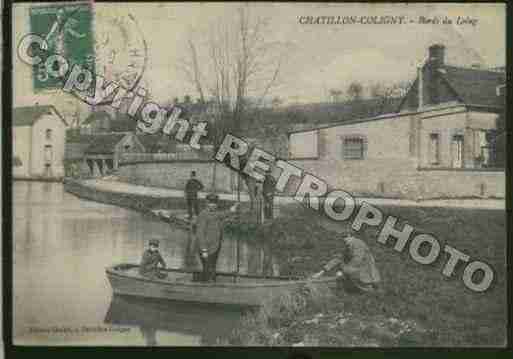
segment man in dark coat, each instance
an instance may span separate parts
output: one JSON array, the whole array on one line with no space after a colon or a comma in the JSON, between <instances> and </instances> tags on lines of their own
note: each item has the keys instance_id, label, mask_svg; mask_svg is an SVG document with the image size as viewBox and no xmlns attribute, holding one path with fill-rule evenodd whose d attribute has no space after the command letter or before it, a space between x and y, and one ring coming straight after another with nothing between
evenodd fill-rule
<instances>
[{"instance_id":1,"label":"man in dark coat","mask_svg":"<svg viewBox=\"0 0 513 359\"><path fill-rule=\"evenodd\" d=\"M218 256L220 250L223 237L223 220L226 215L225 213L217 211L217 206L218 196L214 194L210 194L206 197L207 201L207 208L200 213L193 227L193 232L195 239L196 250L199 254L203 269L203 274L201 279L204 281L215 281L215 275Z\"/></svg>"},{"instance_id":2,"label":"man in dark coat","mask_svg":"<svg viewBox=\"0 0 513 359\"><path fill-rule=\"evenodd\" d=\"M340 280L339 282L347 292L372 292L376 291L381 280L380 274L376 266L374 258L368 246L361 240L352 236L343 238L346 247L342 258L334 258L327 263L320 272L316 273L311 277L318 278L323 274L335 268L339 269L338 275Z\"/></svg>"},{"instance_id":3,"label":"man in dark coat","mask_svg":"<svg viewBox=\"0 0 513 359\"><path fill-rule=\"evenodd\" d=\"M276 183L270 171L267 171L264 178L262 192L264 200L264 213L265 219L273 219L274 197Z\"/></svg>"},{"instance_id":4,"label":"man in dark coat","mask_svg":"<svg viewBox=\"0 0 513 359\"><path fill-rule=\"evenodd\" d=\"M204 188L203 184L196 178L196 172L192 170L191 174L191 178L187 182L185 187L185 191L187 206L188 210L189 220L191 220L193 216L193 211L195 216L199 216L199 211L198 192Z\"/></svg>"},{"instance_id":5,"label":"man in dark coat","mask_svg":"<svg viewBox=\"0 0 513 359\"><path fill-rule=\"evenodd\" d=\"M166 268L166 264L158 250L159 245L159 241L155 239L149 240L149 248L143 254L140 265L139 270L140 275L153 279L163 279L167 277L167 274L160 271L158 265L159 263L164 268Z\"/></svg>"}]
</instances>

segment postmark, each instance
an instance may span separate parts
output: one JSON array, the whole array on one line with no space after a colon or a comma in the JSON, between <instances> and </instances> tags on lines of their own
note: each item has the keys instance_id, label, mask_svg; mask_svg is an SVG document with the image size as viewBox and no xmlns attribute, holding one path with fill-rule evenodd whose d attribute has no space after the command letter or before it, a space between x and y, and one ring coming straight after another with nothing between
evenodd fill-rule
<instances>
[{"instance_id":1,"label":"postmark","mask_svg":"<svg viewBox=\"0 0 513 359\"><path fill-rule=\"evenodd\" d=\"M118 84L129 92L135 89L139 84L143 76L147 62L147 44L135 17L130 13L119 15L113 15L95 11L88 3L74 5L38 6L30 9L31 32L40 36L46 41L47 46L46 51L49 56L61 56L67 60L69 70L76 65L94 74L94 79L98 76L102 76L106 82L113 82ZM39 90L55 90L63 85L61 76L52 76L54 71L59 71L58 64L53 64L50 69L44 62L34 66L34 89ZM108 99L97 105L110 104Z\"/></svg>"},{"instance_id":2,"label":"postmark","mask_svg":"<svg viewBox=\"0 0 513 359\"><path fill-rule=\"evenodd\" d=\"M119 84L128 91L134 90L139 84L145 71L148 58L148 54L147 43L134 15L130 13L122 15L110 15L96 12L94 21L95 35L95 42L94 42L96 66L96 74L104 77L107 82L114 82ZM105 101L101 104L107 104L109 101Z\"/></svg>"}]
</instances>

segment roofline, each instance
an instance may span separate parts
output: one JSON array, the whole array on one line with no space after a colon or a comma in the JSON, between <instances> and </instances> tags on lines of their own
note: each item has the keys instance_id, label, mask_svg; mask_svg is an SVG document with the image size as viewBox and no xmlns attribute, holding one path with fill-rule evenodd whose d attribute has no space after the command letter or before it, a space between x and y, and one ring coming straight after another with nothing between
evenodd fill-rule
<instances>
[{"instance_id":1,"label":"roofline","mask_svg":"<svg viewBox=\"0 0 513 359\"><path fill-rule=\"evenodd\" d=\"M452 83L449 80L446 75L442 73L441 79L442 77L442 79L447 85L453 93L458 100L462 103L466 103L465 102L464 100L456 90Z\"/></svg>"},{"instance_id":2,"label":"roofline","mask_svg":"<svg viewBox=\"0 0 513 359\"><path fill-rule=\"evenodd\" d=\"M49 105L61 119L68 128L69 125L65 120L64 118L54 105Z\"/></svg>"},{"instance_id":3,"label":"roofline","mask_svg":"<svg viewBox=\"0 0 513 359\"><path fill-rule=\"evenodd\" d=\"M64 118L54 105L50 105L45 105L27 106L13 107L13 113L16 108L30 107L45 106L46 106L52 109L58 116L65 125L67 127L69 127L69 125L65 120ZM12 127L31 127L39 120L41 116L40 116L30 125L19 125L19 126L14 123L11 124Z\"/></svg>"},{"instance_id":4,"label":"roofline","mask_svg":"<svg viewBox=\"0 0 513 359\"><path fill-rule=\"evenodd\" d=\"M406 101L408 96L412 90L412 89L416 87L418 82L418 74L417 76L411 84L400 102L400 103L397 109L400 111Z\"/></svg>"},{"instance_id":5,"label":"roofline","mask_svg":"<svg viewBox=\"0 0 513 359\"><path fill-rule=\"evenodd\" d=\"M504 74L504 77L507 77L506 76L505 72L500 71L496 71L492 70L489 68L476 68L464 66L458 66L453 64L449 64L447 63L441 66L446 67L447 67L466 70L472 71L476 71L492 73L497 74ZM505 65L503 66L497 66L497 68L503 67L507 67Z\"/></svg>"},{"instance_id":6,"label":"roofline","mask_svg":"<svg viewBox=\"0 0 513 359\"><path fill-rule=\"evenodd\" d=\"M358 123L370 122L379 120L383 120L405 116L411 115L448 109L461 107L468 108L469 105L462 103L451 103L451 105L443 107L434 107L426 109L419 111L408 111L395 113L391 113L368 118L364 118L346 121L335 123L325 126L321 126L302 130L288 131L286 135L303 132L308 132L323 129L342 126L355 124Z\"/></svg>"},{"instance_id":7,"label":"roofline","mask_svg":"<svg viewBox=\"0 0 513 359\"><path fill-rule=\"evenodd\" d=\"M137 134L136 134L132 132L128 133L127 132L127 137L128 136L132 135L136 142L140 145L144 152L146 152L146 148L143 143L139 140ZM125 138L124 136L123 139Z\"/></svg>"},{"instance_id":8,"label":"roofline","mask_svg":"<svg viewBox=\"0 0 513 359\"><path fill-rule=\"evenodd\" d=\"M468 104L463 100L458 92L454 87L450 80L448 79L447 74L440 73L443 80L449 87L453 92L458 99L467 106L472 107L480 107L493 109L500 110L503 108L499 106L478 105L472 104ZM501 72L491 70L487 69L477 69L452 65L448 64L445 64L441 67L447 67L472 71L476 71L487 72L496 74ZM404 104L410 92L418 82L418 73L414 80L404 96L398 108L400 110ZM425 63L422 67L422 72L426 65ZM506 86L505 82L502 86Z\"/></svg>"},{"instance_id":9,"label":"roofline","mask_svg":"<svg viewBox=\"0 0 513 359\"><path fill-rule=\"evenodd\" d=\"M289 135L295 133L304 132L308 132L328 128L341 126L353 124L358 123L369 122L378 120L387 119L393 117L403 116L411 114L411 112L405 112L401 113L400 112L396 113L390 113L368 118L363 118L337 122L329 125L316 127L308 129L300 130L288 131L287 134Z\"/></svg>"},{"instance_id":10,"label":"roofline","mask_svg":"<svg viewBox=\"0 0 513 359\"><path fill-rule=\"evenodd\" d=\"M88 148L96 144L92 143L85 149L84 150L84 154L93 154L91 155L98 154L113 154L117 151L115 151L115 147L125 138L130 135L128 134L126 134L120 133L118 134L123 136L114 144L114 150L111 152L90 152L89 153ZM109 135L116 135L119 133L115 133L116 134L106 134Z\"/></svg>"},{"instance_id":11,"label":"roofline","mask_svg":"<svg viewBox=\"0 0 513 359\"><path fill-rule=\"evenodd\" d=\"M488 105L470 104L466 104L464 105L470 109L483 109L494 110L498 112L504 111L505 110L505 106L492 106Z\"/></svg>"}]
</instances>

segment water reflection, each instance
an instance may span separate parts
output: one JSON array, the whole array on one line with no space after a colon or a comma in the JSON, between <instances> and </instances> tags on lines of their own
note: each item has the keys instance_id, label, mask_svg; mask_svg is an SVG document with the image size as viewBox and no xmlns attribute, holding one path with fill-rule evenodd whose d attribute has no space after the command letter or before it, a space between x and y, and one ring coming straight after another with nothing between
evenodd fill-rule
<instances>
[{"instance_id":1,"label":"water reflection","mask_svg":"<svg viewBox=\"0 0 513 359\"><path fill-rule=\"evenodd\" d=\"M208 341L226 325L223 318L213 307L199 308L158 304L149 307L145 320L143 303L133 304L128 311L116 309L116 298L111 303L112 291L105 274L105 268L115 263L138 263L149 238L160 238L160 251L169 267L178 268L195 264L195 254L191 252L191 239L186 232L173 228L161 221L143 217L137 212L113 206L82 200L63 191L62 185L57 183L15 182L13 186L13 264L14 336L16 341L28 344L78 344L83 342L110 345L133 345L156 342L160 345L193 345ZM120 319L121 313L126 312L124 319L131 320L138 329L121 338L109 333L92 337L53 334L47 338L30 332L31 327L100 325L104 323L106 313L112 311L119 314L111 317ZM270 271L279 272L269 248L239 241L240 263L240 273L262 274ZM236 253L237 242L228 236L223 243L217 269L228 273L237 269ZM131 308L137 307L141 314L135 318L129 315L138 310Z\"/></svg>"},{"instance_id":2,"label":"water reflection","mask_svg":"<svg viewBox=\"0 0 513 359\"><path fill-rule=\"evenodd\" d=\"M185 303L114 295L104 320L106 324L138 327L147 345L159 345L158 338L162 332L177 332L187 336L203 345L213 345L228 336L238 322L245 309L231 306L207 305Z\"/></svg>"}]
</instances>

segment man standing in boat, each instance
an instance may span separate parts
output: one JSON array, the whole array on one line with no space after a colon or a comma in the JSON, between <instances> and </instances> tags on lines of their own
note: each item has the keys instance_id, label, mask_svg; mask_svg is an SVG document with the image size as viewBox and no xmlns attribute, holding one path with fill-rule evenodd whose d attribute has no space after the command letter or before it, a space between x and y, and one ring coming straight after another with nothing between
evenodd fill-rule
<instances>
[{"instance_id":1,"label":"man standing in boat","mask_svg":"<svg viewBox=\"0 0 513 359\"><path fill-rule=\"evenodd\" d=\"M199 211L198 192L204 188L203 184L196 178L196 172L191 170L191 177L187 182L185 187L185 191L187 206L188 210L189 220L192 220L193 211L195 216L199 216Z\"/></svg>"},{"instance_id":2,"label":"man standing in boat","mask_svg":"<svg viewBox=\"0 0 513 359\"><path fill-rule=\"evenodd\" d=\"M352 236L348 236L343 239L346 248L341 258L335 258L331 260L325 265L321 271L313 275L312 278L318 278L327 272L338 267L339 282L346 291L350 293L372 292L376 291L381 280L379 272L375 264L374 258L368 246L361 240Z\"/></svg>"},{"instance_id":3,"label":"man standing in boat","mask_svg":"<svg viewBox=\"0 0 513 359\"><path fill-rule=\"evenodd\" d=\"M158 266L159 264L164 268L166 268L166 264L161 255L158 249L159 245L159 241L156 239L151 239L149 242L149 248L143 254L140 265L139 269L139 273L143 276L153 279L163 279L167 277L166 273L160 271Z\"/></svg>"},{"instance_id":4,"label":"man standing in boat","mask_svg":"<svg viewBox=\"0 0 513 359\"><path fill-rule=\"evenodd\" d=\"M195 242L197 250L199 254L203 269L202 281L215 281L217 260L223 238L223 221L225 214L217 211L218 196L215 194L210 194L206 196L207 206L199 215L193 228L193 233L195 237Z\"/></svg>"}]
</instances>

